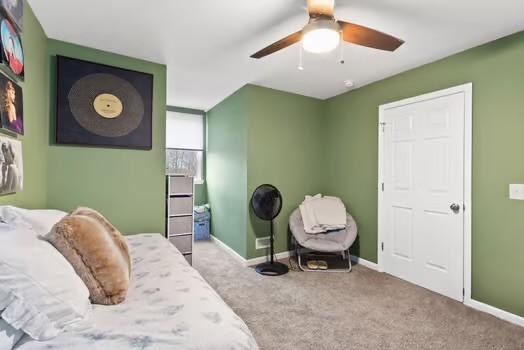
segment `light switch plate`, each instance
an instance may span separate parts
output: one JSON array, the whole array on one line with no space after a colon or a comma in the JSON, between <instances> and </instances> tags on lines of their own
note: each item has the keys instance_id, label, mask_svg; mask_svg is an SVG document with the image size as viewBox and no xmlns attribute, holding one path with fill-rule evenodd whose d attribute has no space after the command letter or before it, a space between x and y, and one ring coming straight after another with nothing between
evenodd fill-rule
<instances>
[{"instance_id":1,"label":"light switch plate","mask_svg":"<svg viewBox=\"0 0 524 350\"><path fill-rule=\"evenodd\" d=\"M510 184L509 189L509 191L510 199L517 200L524 200L524 184Z\"/></svg>"}]
</instances>

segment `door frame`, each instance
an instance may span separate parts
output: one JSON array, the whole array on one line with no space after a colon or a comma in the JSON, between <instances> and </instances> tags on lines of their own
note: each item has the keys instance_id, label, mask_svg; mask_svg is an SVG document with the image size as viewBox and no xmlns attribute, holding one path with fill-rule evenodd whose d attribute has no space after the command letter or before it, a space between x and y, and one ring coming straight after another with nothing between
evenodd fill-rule
<instances>
[{"instance_id":1,"label":"door frame","mask_svg":"<svg viewBox=\"0 0 524 350\"><path fill-rule=\"evenodd\" d=\"M385 148L384 135L382 126L384 122L385 112L390 109L415 103L426 101L459 93L464 93L465 120L464 131L464 218L463 227L464 231L463 274L463 284L464 292L463 303L468 305L471 301L471 257L472 219L472 149L473 83L469 83L461 85L386 104L379 106L378 145L379 149L378 172L378 216L377 263L379 272L385 272L383 253L381 248L384 236L385 236L383 220L385 211L383 205L383 191L381 190L384 178L384 160Z\"/></svg>"}]
</instances>

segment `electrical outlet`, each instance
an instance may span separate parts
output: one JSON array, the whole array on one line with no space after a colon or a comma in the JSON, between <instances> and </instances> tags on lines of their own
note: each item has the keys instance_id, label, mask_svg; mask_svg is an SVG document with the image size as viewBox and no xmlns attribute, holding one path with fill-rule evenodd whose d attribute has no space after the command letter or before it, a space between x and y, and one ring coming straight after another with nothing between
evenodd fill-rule
<instances>
[{"instance_id":1,"label":"electrical outlet","mask_svg":"<svg viewBox=\"0 0 524 350\"><path fill-rule=\"evenodd\" d=\"M256 238L256 250L268 248L270 247L270 237L268 236L269 237Z\"/></svg>"},{"instance_id":2,"label":"electrical outlet","mask_svg":"<svg viewBox=\"0 0 524 350\"><path fill-rule=\"evenodd\" d=\"M509 192L510 196L510 199L517 200L524 200L524 184L510 184L510 188Z\"/></svg>"}]
</instances>

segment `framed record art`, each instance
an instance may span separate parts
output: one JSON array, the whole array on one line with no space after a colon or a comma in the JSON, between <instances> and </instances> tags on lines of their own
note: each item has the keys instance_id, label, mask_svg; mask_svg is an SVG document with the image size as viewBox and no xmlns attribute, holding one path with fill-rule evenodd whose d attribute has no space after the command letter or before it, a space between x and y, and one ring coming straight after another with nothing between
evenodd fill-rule
<instances>
[{"instance_id":1,"label":"framed record art","mask_svg":"<svg viewBox=\"0 0 524 350\"><path fill-rule=\"evenodd\" d=\"M80 60L57 55L57 102L56 143L61 144L68 144L104 147L113 147L148 150L152 149L152 116L153 76L149 74Z\"/></svg>"},{"instance_id":2,"label":"framed record art","mask_svg":"<svg viewBox=\"0 0 524 350\"><path fill-rule=\"evenodd\" d=\"M19 30L23 30L23 24L24 4L24 0L0 0L0 3L4 11L16 26Z\"/></svg>"},{"instance_id":3,"label":"framed record art","mask_svg":"<svg viewBox=\"0 0 524 350\"><path fill-rule=\"evenodd\" d=\"M3 128L15 133L22 135L24 134L23 101L23 97L22 88L14 82L2 74L0 74L0 113L1 125Z\"/></svg>"},{"instance_id":4,"label":"framed record art","mask_svg":"<svg viewBox=\"0 0 524 350\"><path fill-rule=\"evenodd\" d=\"M23 187L23 169L22 148L22 144L20 141L6 137L0 136L0 195L15 193L21 191Z\"/></svg>"},{"instance_id":5,"label":"framed record art","mask_svg":"<svg viewBox=\"0 0 524 350\"><path fill-rule=\"evenodd\" d=\"M22 79L24 78L24 55L21 40L19 35L11 23L7 18L1 18L0 25L0 36L2 51L2 60L11 70L16 76Z\"/></svg>"}]
</instances>

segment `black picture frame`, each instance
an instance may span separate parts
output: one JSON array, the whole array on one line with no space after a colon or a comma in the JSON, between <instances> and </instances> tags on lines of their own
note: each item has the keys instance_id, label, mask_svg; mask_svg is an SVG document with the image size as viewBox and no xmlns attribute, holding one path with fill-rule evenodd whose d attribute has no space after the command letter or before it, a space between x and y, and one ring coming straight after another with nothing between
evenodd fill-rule
<instances>
[{"instance_id":1,"label":"black picture frame","mask_svg":"<svg viewBox=\"0 0 524 350\"><path fill-rule=\"evenodd\" d=\"M9 18L3 15L0 15L0 46L2 62L16 78L23 81L25 77L25 58L21 34L13 24Z\"/></svg>"},{"instance_id":2,"label":"black picture frame","mask_svg":"<svg viewBox=\"0 0 524 350\"><path fill-rule=\"evenodd\" d=\"M16 134L24 135L24 120L23 97L23 89L14 81L5 75L0 73L0 119L2 128Z\"/></svg>"},{"instance_id":3,"label":"black picture frame","mask_svg":"<svg viewBox=\"0 0 524 350\"><path fill-rule=\"evenodd\" d=\"M0 5L6 15L10 18L12 23L16 26L19 31L23 31L24 4L25 0L0 0Z\"/></svg>"},{"instance_id":4,"label":"black picture frame","mask_svg":"<svg viewBox=\"0 0 524 350\"><path fill-rule=\"evenodd\" d=\"M56 77L57 81L55 138L57 144L113 148L152 150L153 78L152 74L132 70L59 55L56 55ZM118 105L120 109L115 110L113 105L108 105L108 116L104 110L96 109L96 100L107 95L114 99L109 102Z\"/></svg>"},{"instance_id":5,"label":"black picture frame","mask_svg":"<svg viewBox=\"0 0 524 350\"><path fill-rule=\"evenodd\" d=\"M23 190L24 182L23 156L22 143L21 141L4 135L0 135L0 160L1 158L0 166L0 196L17 193Z\"/></svg>"}]
</instances>

